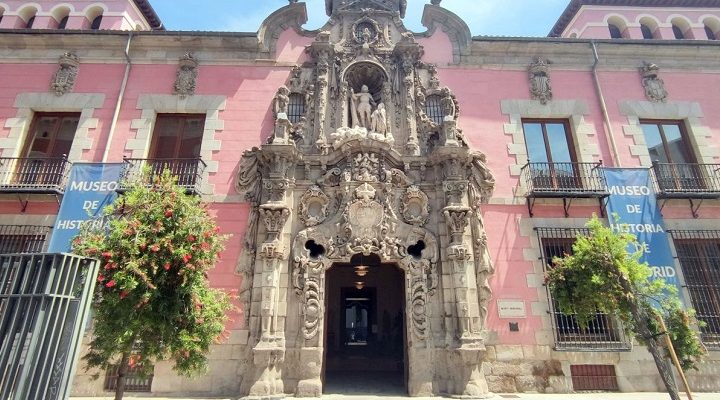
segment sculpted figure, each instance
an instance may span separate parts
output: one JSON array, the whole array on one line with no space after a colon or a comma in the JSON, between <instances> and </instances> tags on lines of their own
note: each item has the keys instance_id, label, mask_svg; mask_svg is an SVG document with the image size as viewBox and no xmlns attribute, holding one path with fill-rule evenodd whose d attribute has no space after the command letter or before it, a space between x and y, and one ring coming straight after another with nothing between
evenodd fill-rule
<instances>
[{"instance_id":1,"label":"sculpted figure","mask_svg":"<svg viewBox=\"0 0 720 400\"><path fill-rule=\"evenodd\" d=\"M353 114L353 125L368 128L366 129L371 129L372 108L375 104L373 97L369 92L367 85L362 85L361 92L356 94L351 87L351 102Z\"/></svg>"},{"instance_id":2,"label":"sculpted figure","mask_svg":"<svg viewBox=\"0 0 720 400\"><path fill-rule=\"evenodd\" d=\"M452 93L449 88L445 87L441 89L441 106L443 110L443 114L445 117L452 116L454 117L456 114L456 108L454 100L452 96Z\"/></svg>"},{"instance_id":3,"label":"sculpted figure","mask_svg":"<svg viewBox=\"0 0 720 400\"><path fill-rule=\"evenodd\" d=\"M379 103L376 110L371 114L372 131L383 135L387 133L387 118L385 106L383 103Z\"/></svg>"},{"instance_id":4,"label":"sculpted figure","mask_svg":"<svg viewBox=\"0 0 720 400\"><path fill-rule=\"evenodd\" d=\"M276 118L280 114L287 114L288 110L289 101L289 97L290 91L286 86L281 86L278 90L275 97L274 106L274 110Z\"/></svg>"}]
</instances>

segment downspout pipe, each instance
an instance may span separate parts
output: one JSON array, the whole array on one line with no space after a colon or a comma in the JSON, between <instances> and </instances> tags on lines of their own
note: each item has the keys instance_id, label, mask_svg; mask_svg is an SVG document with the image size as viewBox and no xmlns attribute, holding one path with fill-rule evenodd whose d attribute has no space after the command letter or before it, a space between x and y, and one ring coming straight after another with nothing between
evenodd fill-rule
<instances>
[{"instance_id":1,"label":"downspout pipe","mask_svg":"<svg viewBox=\"0 0 720 400\"><path fill-rule=\"evenodd\" d=\"M594 40L591 40L592 52L593 50L594 63L592 69L595 89L600 105L602 111L605 128L611 149L612 165L616 167L622 167L622 163L618 151L614 133L608 112L606 101L603 93L598 74L599 58L596 44Z\"/></svg>"},{"instance_id":2,"label":"downspout pipe","mask_svg":"<svg viewBox=\"0 0 720 400\"><path fill-rule=\"evenodd\" d=\"M126 63L124 75L116 102L116 106L114 112L107 141L105 147L102 162L104 163L108 161L110 150L114 136L126 90L129 77L132 67L132 61L129 54L133 36L133 32L130 30L124 52Z\"/></svg>"}]
</instances>

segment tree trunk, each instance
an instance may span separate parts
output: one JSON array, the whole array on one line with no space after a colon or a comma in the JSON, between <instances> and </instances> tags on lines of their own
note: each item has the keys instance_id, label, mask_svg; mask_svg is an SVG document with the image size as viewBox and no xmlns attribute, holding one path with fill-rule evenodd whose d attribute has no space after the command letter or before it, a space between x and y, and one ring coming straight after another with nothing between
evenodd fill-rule
<instances>
[{"instance_id":1,"label":"tree trunk","mask_svg":"<svg viewBox=\"0 0 720 400\"><path fill-rule=\"evenodd\" d=\"M126 379L129 368L129 359L130 353L125 351L122 355L120 363L118 367L118 372L116 388L115 393L115 400L122 400L124 395L126 383Z\"/></svg>"},{"instance_id":2,"label":"tree trunk","mask_svg":"<svg viewBox=\"0 0 720 400\"><path fill-rule=\"evenodd\" d=\"M640 306L635 298L628 300L630 310L637 327L637 334L646 339L648 350L653 357L660 375L672 400L680 400L679 392L675 382L672 370L668 364L656 335L656 333L651 331L648 325L648 321L650 317L644 309ZM629 295L634 293L629 281L623 276L620 276L620 284Z\"/></svg>"}]
</instances>

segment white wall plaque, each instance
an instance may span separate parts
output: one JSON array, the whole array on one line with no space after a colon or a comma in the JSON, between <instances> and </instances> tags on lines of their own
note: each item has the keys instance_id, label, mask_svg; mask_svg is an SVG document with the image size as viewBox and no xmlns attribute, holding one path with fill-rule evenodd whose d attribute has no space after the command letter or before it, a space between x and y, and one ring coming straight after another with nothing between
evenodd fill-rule
<instances>
[{"instance_id":1,"label":"white wall plaque","mask_svg":"<svg viewBox=\"0 0 720 400\"><path fill-rule=\"evenodd\" d=\"M497 300L497 306L500 319L501 318L526 318L526 311L525 302L521 300Z\"/></svg>"}]
</instances>

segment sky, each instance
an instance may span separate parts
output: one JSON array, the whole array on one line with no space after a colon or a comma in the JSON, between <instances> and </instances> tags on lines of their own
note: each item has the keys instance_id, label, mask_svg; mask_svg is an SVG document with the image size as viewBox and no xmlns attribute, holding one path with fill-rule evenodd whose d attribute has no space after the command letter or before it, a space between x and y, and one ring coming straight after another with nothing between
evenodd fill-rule
<instances>
[{"instance_id":1,"label":"sky","mask_svg":"<svg viewBox=\"0 0 720 400\"><path fill-rule=\"evenodd\" d=\"M570 0L443 0L440 5L462 17L470 28L473 35L502 36L546 36ZM266 17L279 8L288 4L288 0L149 0L168 30L231 31L242 32L255 32ZM319 28L328 20L325 11L324 0L305 0L309 19L304 28L310 30ZM423 7L431 0L408 0L408 10L404 23L411 31L420 32L427 30L420 24Z\"/></svg>"}]
</instances>

